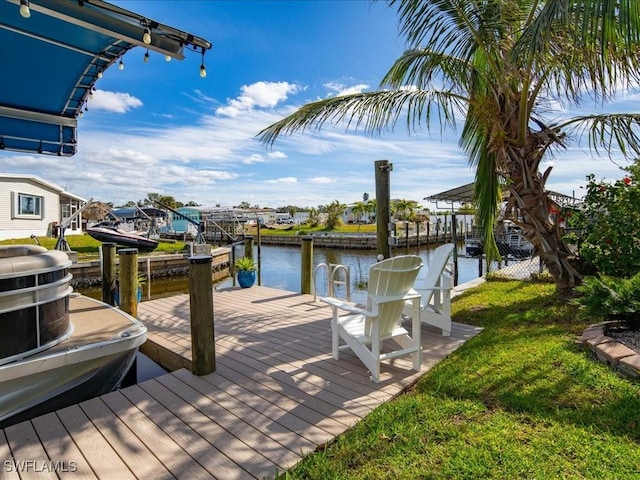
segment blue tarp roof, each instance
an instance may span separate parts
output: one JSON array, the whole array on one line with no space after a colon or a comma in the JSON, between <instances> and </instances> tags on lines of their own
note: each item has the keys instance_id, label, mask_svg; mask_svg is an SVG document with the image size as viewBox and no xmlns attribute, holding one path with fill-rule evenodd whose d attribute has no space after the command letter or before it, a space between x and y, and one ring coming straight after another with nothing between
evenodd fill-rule
<instances>
[{"instance_id":1,"label":"blue tarp roof","mask_svg":"<svg viewBox=\"0 0 640 480\"><path fill-rule=\"evenodd\" d=\"M0 58L2 62L2 73L0 77L0 149L36 153L70 156L76 153L77 118L99 75L131 48L139 46L182 60L184 48L203 52L211 47L211 43L204 39L159 23L141 15L100 0L29 0L30 18L24 18L20 13L21 0L0 0ZM151 29L151 44L144 44L143 37L146 27Z\"/></svg>"}]
</instances>

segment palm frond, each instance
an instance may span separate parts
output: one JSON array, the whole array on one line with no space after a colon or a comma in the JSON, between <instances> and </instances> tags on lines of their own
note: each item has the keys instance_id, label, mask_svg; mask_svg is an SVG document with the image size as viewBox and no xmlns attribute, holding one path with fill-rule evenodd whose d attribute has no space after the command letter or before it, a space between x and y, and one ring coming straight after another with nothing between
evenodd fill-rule
<instances>
[{"instance_id":1,"label":"palm frond","mask_svg":"<svg viewBox=\"0 0 640 480\"><path fill-rule=\"evenodd\" d=\"M396 89L406 85L411 85L419 89L434 89L454 91L459 93L461 97L466 98L470 72L474 69L472 65L466 60L426 48L420 49L407 50L399 57L380 83L380 89L389 88Z\"/></svg>"},{"instance_id":2,"label":"palm frond","mask_svg":"<svg viewBox=\"0 0 640 480\"><path fill-rule=\"evenodd\" d=\"M610 155L613 148L618 149L626 158L636 158L640 156L640 114L630 113L609 113L580 116L574 117L555 127L580 138L586 135L590 149L598 154L603 149Z\"/></svg>"},{"instance_id":3,"label":"palm frond","mask_svg":"<svg viewBox=\"0 0 640 480\"><path fill-rule=\"evenodd\" d=\"M404 89L403 90L368 92L335 97L306 104L292 114L260 131L257 136L262 143L272 145L279 135L310 130L319 131L327 122L333 125L344 123L346 129L362 130L368 134L380 133L386 129L393 130L400 118L406 115L406 126L409 133L424 125L428 128L435 113L440 124L455 126L455 114L463 108L465 99L454 93L431 90Z\"/></svg>"}]
</instances>

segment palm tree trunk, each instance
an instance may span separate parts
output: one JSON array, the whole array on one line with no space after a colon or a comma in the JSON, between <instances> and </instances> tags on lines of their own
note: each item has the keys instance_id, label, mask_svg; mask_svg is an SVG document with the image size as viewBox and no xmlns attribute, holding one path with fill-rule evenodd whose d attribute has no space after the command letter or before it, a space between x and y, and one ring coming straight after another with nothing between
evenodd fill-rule
<instances>
[{"instance_id":1,"label":"palm tree trunk","mask_svg":"<svg viewBox=\"0 0 640 480\"><path fill-rule=\"evenodd\" d=\"M543 174L539 174L538 167L542 156L548 145L548 142L539 142L540 137L532 134L533 140L529 139L528 146L520 149L509 149L508 187L510 194L505 213L521 226L523 235L534 247L555 282L557 291L562 294L567 294L577 285L581 283L582 276L576 267L579 262L564 240L560 225L552 221L549 214L552 203L546 190L545 185L550 169Z\"/></svg>"}]
</instances>

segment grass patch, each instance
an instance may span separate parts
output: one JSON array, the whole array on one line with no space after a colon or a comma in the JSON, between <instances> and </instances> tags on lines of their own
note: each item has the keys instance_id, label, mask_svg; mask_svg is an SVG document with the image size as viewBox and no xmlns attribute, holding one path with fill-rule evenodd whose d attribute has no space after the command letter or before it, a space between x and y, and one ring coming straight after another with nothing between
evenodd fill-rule
<instances>
[{"instance_id":1,"label":"grass patch","mask_svg":"<svg viewBox=\"0 0 640 480\"><path fill-rule=\"evenodd\" d=\"M515 479L584 478L623 479L640 478L640 384L619 375L593 359L591 353L576 343L576 339L589 322L578 318L576 307L556 297L553 284L510 282L488 282L456 298L453 304L454 320L483 327L483 332L469 341L422 378L412 391L378 408L321 452L310 455L281 477L289 479Z\"/></svg>"},{"instance_id":2,"label":"grass patch","mask_svg":"<svg viewBox=\"0 0 640 480\"><path fill-rule=\"evenodd\" d=\"M102 242L96 240L86 233L81 235L71 235L65 237L72 251L78 252L78 259L81 261L87 261L92 259L99 258L99 250ZM184 242L177 242L173 243L160 241L158 246L153 252L166 253L177 253L185 248ZM57 242L57 238L42 237L38 237L39 244L48 249L54 249ZM34 244L34 240L30 238L23 238L19 239L15 239L0 241L0 245L30 244Z\"/></svg>"}]
</instances>

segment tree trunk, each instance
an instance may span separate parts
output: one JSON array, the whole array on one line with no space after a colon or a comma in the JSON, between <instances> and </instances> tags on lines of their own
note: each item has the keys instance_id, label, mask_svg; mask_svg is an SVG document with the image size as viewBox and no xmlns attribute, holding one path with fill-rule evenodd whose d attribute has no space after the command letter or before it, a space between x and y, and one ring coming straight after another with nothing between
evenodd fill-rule
<instances>
[{"instance_id":1,"label":"tree trunk","mask_svg":"<svg viewBox=\"0 0 640 480\"><path fill-rule=\"evenodd\" d=\"M509 217L521 226L523 235L534 247L555 282L557 291L563 295L569 295L575 286L581 284L582 276L576 268L578 260L563 239L563 233L559 224L554 223L550 217L550 207L552 203L545 188L546 179L550 173L550 169L543 174L539 173L538 168L541 158L549 144L547 136L543 142L539 135L532 134L527 146L520 149L509 149L509 163L507 171L511 173L507 177L510 195L504 215Z\"/></svg>"}]
</instances>

